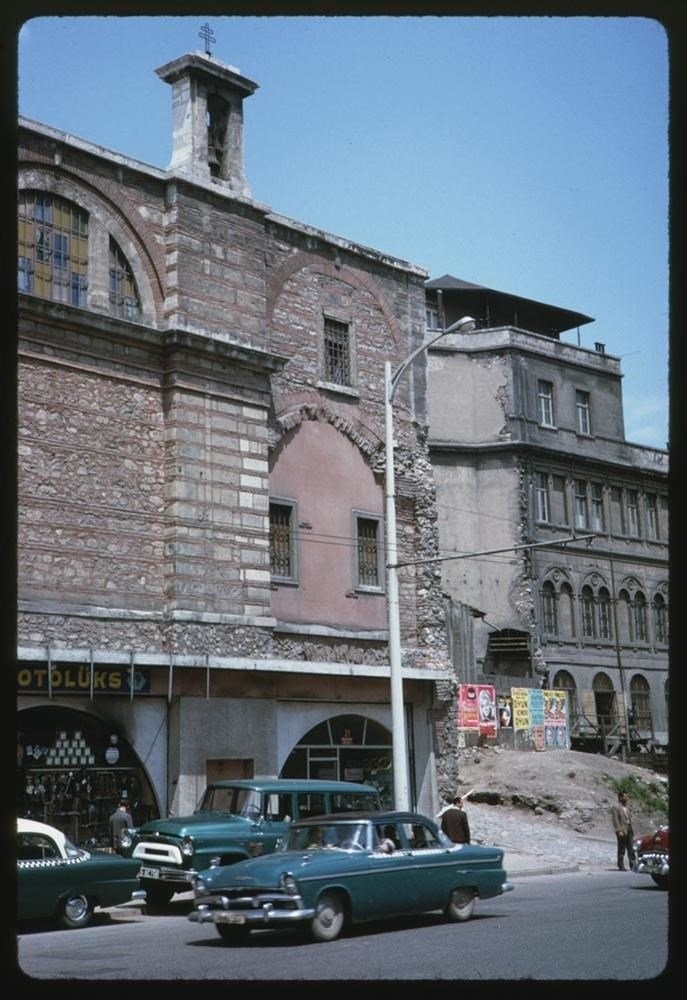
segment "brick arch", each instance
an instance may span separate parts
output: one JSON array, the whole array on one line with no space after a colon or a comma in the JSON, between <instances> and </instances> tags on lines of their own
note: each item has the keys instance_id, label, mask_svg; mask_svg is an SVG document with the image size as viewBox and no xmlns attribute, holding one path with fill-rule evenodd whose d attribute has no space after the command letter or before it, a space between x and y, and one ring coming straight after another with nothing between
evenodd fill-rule
<instances>
[{"instance_id":1,"label":"brick arch","mask_svg":"<svg viewBox=\"0 0 687 1000\"><path fill-rule=\"evenodd\" d=\"M339 267L315 254L303 251L299 251L288 258L269 275L267 286L266 321L270 326L278 297L289 278L298 271L310 268L326 277L342 281L361 291L369 293L379 305L384 317L390 328L396 349L400 351L402 343L401 331L393 313L378 285L368 276L343 265Z\"/></svg>"},{"instance_id":2,"label":"brick arch","mask_svg":"<svg viewBox=\"0 0 687 1000\"><path fill-rule=\"evenodd\" d=\"M43 190L71 201L92 213L94 203L98 204L103 217L116 223L110 233L121 246L123 234L133 247L136 258L129 261L141 287L140 277L144 276L149 290L149 311L153 312L156 320L161 314L164 301L164 290L159 270L154 261L147 245L154 245L153 235L144 219L134 217L135 203L110 181L103 185L94 184L90 176L76 169L67 174L48 165L26 162L21 165L18 186L20 190ZM139 235L145 230L147 241ZM106 192L105 187L111 187L111 193Z\"/></svg>"},{"instance_id":3,"label":"brick arch","mask_svg":"<svg viewBox=\"0 0 687 1000\"><path fill-rule=\"evenodd\" d=\"M375 456L380 454L382 439L368 428L333 410L321 403L304 403L285 411L276 417L278 436L272 446L272 451L276 451L280 446L286 434L306 421L320 421L328 423L344 435L355 445L369 461Z\"/></svg>"}]
</instances>

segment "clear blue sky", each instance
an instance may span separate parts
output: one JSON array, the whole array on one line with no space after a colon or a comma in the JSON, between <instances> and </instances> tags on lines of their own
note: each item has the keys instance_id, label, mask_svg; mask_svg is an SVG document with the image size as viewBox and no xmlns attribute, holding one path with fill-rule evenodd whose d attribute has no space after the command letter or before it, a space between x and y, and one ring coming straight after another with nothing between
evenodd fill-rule
<instances>
[{"instance_id":1,"label":"clear blue sky","mask_svg":"<svg viewBox=\"0 0 687 1000\"><path fill-rule=\"evenodd\" d=\"M216 38L211 53L260 85L245 105L244 147L247 178L254 198L281 214L424 267L433 278L448 273L466 280L585 313L596 321L580 329L581 345L592 348L597 340L622 359L626 437L633 442L665 449L668 435L668 41L661 23L644 17L414 16L331 17L305 16L217 17L200 16L48 17L27 21L18 37L19 113L155 166L167 168L171 154L171 88L157 77L154 69L182 54L205 48L198 32L207 20ZM574 330L563 338L577 343Z\"/></svg>"}]
</instances>

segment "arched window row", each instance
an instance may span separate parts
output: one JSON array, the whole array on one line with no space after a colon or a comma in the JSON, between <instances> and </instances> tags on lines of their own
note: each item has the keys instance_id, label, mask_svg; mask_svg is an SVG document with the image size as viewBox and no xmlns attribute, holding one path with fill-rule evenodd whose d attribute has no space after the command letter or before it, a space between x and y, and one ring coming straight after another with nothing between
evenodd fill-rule
<instances>
[{"instance_id":1,"label":"arched window row","mask_svg":"<svg viewBox=\"0 0 687 1000\"><path fill-rule=\"evenodd\" d=\"M619 640L624 643L667 645L669 638L667 601L663 593L657 592L649 603L642 589L621 587L614 609L611 592L604 583L596 584L584 583L576 596L568 580L544 579L540 593L542 633L544 637L588 641L610 641L615 639L617 630Z\"/></svg>"},{"instance_id":2,"label":"arched window row","mask_svg":"<svg viewBox=\"0 0 687 1000\"><path fill-rule=\"evenodd\" d=\"M627 718L631 734L641 732L653 731L650 684L641 673L634 673L630 679L627 703ZM604 671L598 671L593 678L592 689L594 696L594 713L597 723L610 728L618 722L623 711L622 706L618 701L612 680ZM574 728L582 713L576 682L568 670L562 669L555 673L552 684L553 688L566 691L568 697L570 725Z\"/></svg>"},{"instance_id":3,"label":"arched window row","mask_svg":"<svg viewBox=\"0 0 687 1000\"><path fill-rule=\"evenodd\" d=\"M89 213L72 202L53 193L33 190L22 190L18 198L18 291L82 308L89 307L89 291L94 283L90 271L100 272L101 264L92 265L93 250L88 246L91 238ZM113 236L108 236L108 308L111 315L132 321L139 320L141 313L140 297L130 263Z\"/></svg>"}]
</instances>

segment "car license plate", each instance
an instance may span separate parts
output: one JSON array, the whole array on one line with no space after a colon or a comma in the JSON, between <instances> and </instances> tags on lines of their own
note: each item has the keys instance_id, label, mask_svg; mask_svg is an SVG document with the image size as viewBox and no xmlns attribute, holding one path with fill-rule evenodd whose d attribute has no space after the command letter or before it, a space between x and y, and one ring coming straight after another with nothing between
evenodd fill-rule
<instances>
[{"instance_id":1,"label":"car license plate","mask_svg":"<svg viewBox=\"0 0 687 1000\"><path fill-rule=\"evenodd\" d=\"M221 922L231 924L245 924L245 916L241 914L233 913L226 913L222 914L222 918Z\"/></svg>"},{"instance_id":2,"label":"car license plate","mask_svg":"<svg viewBox=\"0 0 687 1000\"><path fill-rule=\"evenodd\" d=\"M160 879L160 870L156 868L146 867L141 867L139 874L139 877L143 878L156 879Z\"/></svg>"}]
</instances>

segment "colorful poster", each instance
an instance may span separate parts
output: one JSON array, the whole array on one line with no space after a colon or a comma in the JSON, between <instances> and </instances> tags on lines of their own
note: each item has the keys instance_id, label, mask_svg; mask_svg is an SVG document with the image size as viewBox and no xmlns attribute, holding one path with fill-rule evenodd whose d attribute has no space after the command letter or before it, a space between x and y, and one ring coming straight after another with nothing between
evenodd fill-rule
<instances>
[{"instance_id":1,"label":"colorful poster","mask_svg":"<svg viewBox=\"0 0 687 1000\"><path fill-rule=\"evenodd\" d=\"M511 695L513 710L513 724L515 730L528 730L531 728L529 704L529 699L528 695L529 689L525 688L511 688Z\"/></svg>"},{"instance_id":2,"label":"colorful poster","mask_svg":"<svg viewBox=\"0 0 687 1000\"><path fill-rule=\"evenodd\" d=\"M568 749L569 745L567 692L560 690L544 690L537 688L511 688L513 708L513 725L518 737L517 746L522 749L533 747L538 750Z\"/></svg>"},{"instance_id":3,"label":"colorful poster","mask_svg":"<svg viewBox=\"0 0 687 1000\"><path fill-rule=\"evenodd\" d=\"M513 715L512 696L498 696L498 709L499 729L513 729Z\"/></svg>"},{"instance_id":4,"label":"colorful poster","mask_svg":"<svg viewBox=\"0 0 687 1000\"><path fill-rule=\"evenodd\" d=\"M494 685L476 685L459 685L458 716L458 729L476 730L481 735L496 737L497 725L496 696Z\"/></svg>"}]
</instances>

